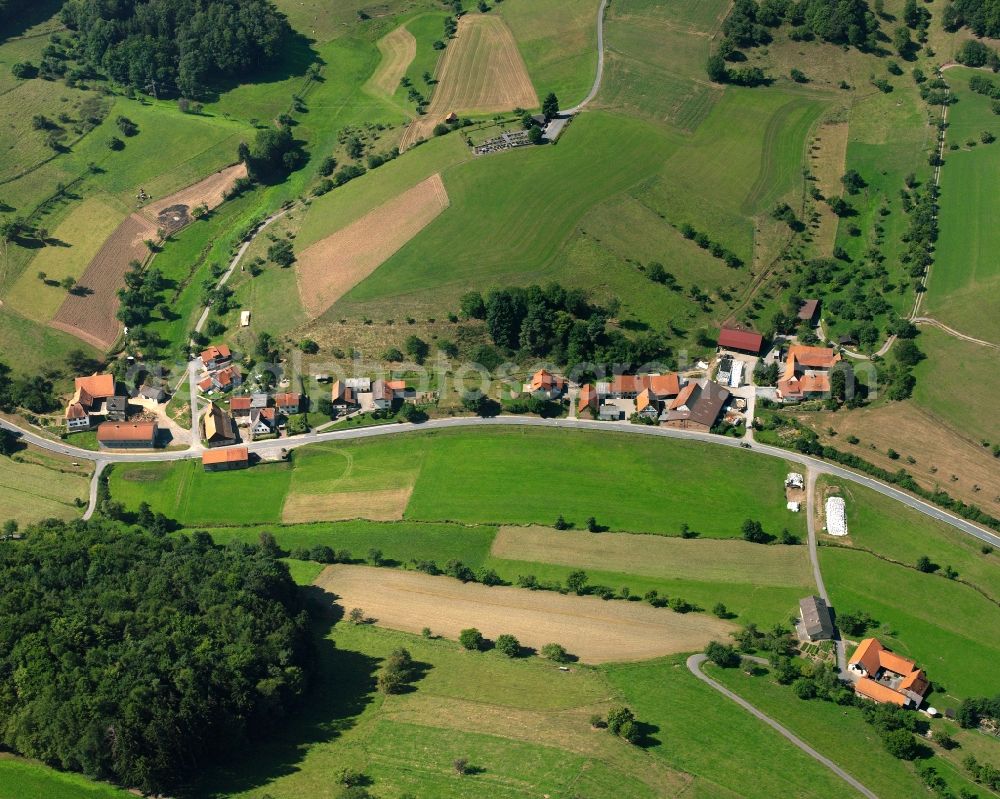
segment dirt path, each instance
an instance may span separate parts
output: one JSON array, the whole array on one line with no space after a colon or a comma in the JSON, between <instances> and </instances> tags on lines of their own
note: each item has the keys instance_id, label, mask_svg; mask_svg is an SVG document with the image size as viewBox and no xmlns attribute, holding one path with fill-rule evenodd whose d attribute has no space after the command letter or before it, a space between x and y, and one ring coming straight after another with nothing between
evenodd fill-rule
<instances>
[{"instance_id":1,"label":"dirt path","mask_svg":"<svg viewBox=\"0 0 1000 799\"><path fill-rule=\"evenodd\" d=\"M314 583L334 595L345 612L359 607L380 626L416 633L429 626L434 633L455 639L462 629L476 627L490 640L503 632L515 635L523 646L539 649L550 641L562 644L570 653L589 663L639 660L704 648L710 640L729 637L735 626L706 613L681 614L642 603L602 600L593 596L579 596L501 586L490 587L475 583L463 583L452 578L395 569L339 565L326 567Z\"/></svg>"},{"instance_id":2,"label":"dirt path","mask_svg":"<svg viewBox=\"0 0 1000 799\"><path fill-rule=\"evenodd\" d=\"M952 336L967 342L986 347L1000 350L1000 345L995 343L975 338L959 332L937 320L929 317L916 317L911 320L918 325L927 325L935 327Z\"/></svg>"}]
</instances>

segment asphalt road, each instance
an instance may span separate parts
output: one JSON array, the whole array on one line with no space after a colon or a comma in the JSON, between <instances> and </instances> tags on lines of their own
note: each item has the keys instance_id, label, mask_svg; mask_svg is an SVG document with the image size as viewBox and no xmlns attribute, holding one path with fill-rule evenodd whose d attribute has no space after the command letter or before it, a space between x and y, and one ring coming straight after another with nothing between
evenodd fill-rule
<instances>
[{"instance_id":1,"label":"asphalt road","mask_svg":"<svg viewBox=\"0 0 1000 799\"><path fill-rule=\"evenodd\" d=\"M704 654L697 654L689 657L685 663L693 675L745 709L752 715L770 726L795 746L826 767L868 799L878 799L877 795L832 761L820 753L785 727L756 708L741 697L706 675L701 669L707 658Z\"/></svg>"},{"instance_id":2,"label":"asphalt road","mask_svg":"<svg viewBox=\"0 0 1000 799\"><path fill-rule=\"evenodd\" d=\"M579 419L547 419L517 416L499 416L494 418L464 417L433 420L418 424L399 423L361 428L352 428L307 434L289 439L279 439L254 442L247 445L249 450L260 455L322 442L355 440L413 432L473 427L510 426L536 427L611 432L698 441L718 446L740 447L742 440L705 433L632 424ZM799 453L755 442L750 446L749 453L779 458L799 464L820 474L830 474L867 487L1000 549L1000 536L880 481L837 465ZM0 419L0 426L18 432L24 441L48 450L74 458L91 460L100 463L128 463L158 461L175 461L200 457L200 451L196 449L148 452L134 452L88 451L42 437Z\"/></svg>"}]
</instances>

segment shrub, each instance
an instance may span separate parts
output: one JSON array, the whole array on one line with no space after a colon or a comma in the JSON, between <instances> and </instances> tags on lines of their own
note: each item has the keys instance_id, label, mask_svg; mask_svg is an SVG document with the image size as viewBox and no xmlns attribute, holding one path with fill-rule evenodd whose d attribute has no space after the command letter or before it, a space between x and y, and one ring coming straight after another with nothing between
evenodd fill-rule
<instances>
[{"instance_id":1,"label":"shrub","mask_svg":"<svg viewBox=\"0 0 1000 799\"><path fill-rule=\"evenodd\" d=\"M704 653L712 662L721 667L726 668L733 668L739 665L741 659L739 654L733 646L714 641L712 641L705 648Z\"/></svg>"},{"instance_id":2,"label":"shrub","mask_svg":"<svg viewBox=\"0 0 1000 799\"><path fill-rule=\"evenodd\" d=\"M561 645L557 643L549 643L542 646L540 653L542 657L557 663L567 663L570 659L567 650Z\"/></svg>"},{"instance_id":3,"label":"shrub","mask_svg":"<svg viewBox=\"0 0 1000 799\"><path fill-rule=\"evenodd\" d=\"M882 740L887 751L894 757L904 760L912 761L919 755L919 747L915 738L911 732L905 729L896 729L885 733Z\"/></svg>"},{"instance_id":4,"label":"shrub","mask_svg":"<svg viewBox=\"0 0 1000 799\"><path fill-rule=\"evenodd\" d=\"M495 649L502 654L508 657L513 658L519 656L521 649L521 645L516 637L510 634L501 634L496 639L494 643Z\"/></svg>"},{"instance_id":5,"label":"shrub","mask_svg":"<svg viewBox=\"0 0 1000 799\"><path fill-rule=\"evenodd\" d=\"M475 628L468 628L462 630L459 635L459 642L466 650L473 651L480 651L484 648L485 640L481 632Z\"/></svg>"}]
</instances>

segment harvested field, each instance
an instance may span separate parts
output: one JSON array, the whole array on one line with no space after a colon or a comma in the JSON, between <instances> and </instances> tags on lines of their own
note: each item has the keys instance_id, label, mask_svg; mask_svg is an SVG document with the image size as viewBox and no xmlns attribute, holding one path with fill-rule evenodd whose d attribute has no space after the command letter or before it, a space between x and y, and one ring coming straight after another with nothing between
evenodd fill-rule
<instances>
[{"instance_id":1,"label":"harvested field","mask_svg":"<svg viewBox=\"0 0 1000 799\"><path fill-rule=\"evenodd\" d=\"M149 253L144 241L156 238L156 225L136 212L128 217L105 242L91 262L78 282L80 293L68 295L51 322L51 326L75 336L102 350L109 350L119 335L121 325L115 315L119 305L117 294L132 260L144 261Z\"/></svg>"},{"instance_id":2,"label":"harvested field","mask_svg":"<svg viewBox=\"0 0 1000 799\"><path fill-rule=\"evenodd\" d=\"M416 633L428 626L437 634L456 639L462 629L475 626L489 639L506 632L515 635L524 646L540 649L545 643L558 642L583 661L590 663L647 659L673 653L701 650L710 640L726 637L735 626L707 614L697 613L680 614L641 603L606 601L590 596L579 597L508 587L489 587L476 583L464 584L451 578L398 570L359 566L336 565L325 568L315 584L332 594L345 611L359 607L380 626Z\"/></svg>"},{"instance_id":3,"label":"harvested field","mask_svg":"<svg viewBox=\"0 0 1000 799\"><path fill-rule=\"evenodd\" d=\"M809 156L809 165L816 180L816 186L824 197L840 196L843 189L840 179L844 173L849 130L849 124L844 122L821 124L813 141ZM819 256L828 258L832 256L837 234L839 219L826 202L818 202L815 207L821 219L815 233L814 244Z\"/></svg>"},{"instance_id":4,"label":"harvested field","mask_svg":"<svg viewBox=\"0 0 1000 799\"><path fill-rule=\"evenodd\" d=\"M404 150L418 140L428 138L437 124L450 112L483 114L511 110L517 107L529 109L539 107L539 101L512 33L500 17L477 14L467 14L459 19L457 33L446 50L437 74L438 82L426 115L411 123L400 142L400 151Z\"/></svg>"},{"instance_id":5,"label":"harvested field","mask_svg":"<svg viewBox=\"0 0 1000 799\"><path fill-rule=\"evenodd\" d=\"M811 588L813 584L806 547L793 546L763 546L735 540L684 539L673 537L620 533L596 535L585 531L561 531L539 526L524 527L501 526L490 551L493 557L511 560L538 562L668 579L686 579L777 586L799 586Z\"/></svg>"},{"instance_id":6,"label":"harvested field","mask_svg":"<svg viewBox=\"0 0 1000 799\"><path fill-rule=\"evenodd\" d=\"M202 204L211 209L222 203L228 190L237 179L247 175L245 164L240 163L229 167L167 197L154 201L122 222L101 247L78 282L80 293L67 296L50 324L55 328L71 334L102 350L108 350L117 339L121 326L115 315L119 305L117 294L132 260L144 261L149 253L144 241L157 239L159 227L172 234L192 221L190 209Z\"/></svg>"},{"instance_id":7,"label":"harvested field","mask_svg":"<svg viewBox=\"0 0 1000 799\"><path fill-rule=\"evenodd\" d=\"M414 237L449 205L449 199L440 175L435 174L331 235L311 246L298 256L296 270L299 292L303 307L311 318L319 316L348 291L372 273L384 262Z\"/></svg>"},{"instance_id":8,"label":"harvested field","mask_svg":"<svg viewBox=\"0 0 1000 799\"><path fill-rule=\"evenodd\" d=\"M369 87L385 95L391 96L397 89L401 80L410 64L416 56L417 43L415 38L404 26L400 26L379 40L377 44L382 56L382 60L369 82Z\"/></svg>"},{"instance_id":9,"label":"harvested field","mask_svg":"<svg viewBox=\"0 0 1000 799\"><path fill-rule=\"evenodd\" d=\"M398 489L359 491L325 494L289 494L285 502L282 513L282 522L288 524L322 521L335 521L351 519L364 519L378 521L398 521L402 519L412 493L412 487Z\"/></svg>"}]
</instances>

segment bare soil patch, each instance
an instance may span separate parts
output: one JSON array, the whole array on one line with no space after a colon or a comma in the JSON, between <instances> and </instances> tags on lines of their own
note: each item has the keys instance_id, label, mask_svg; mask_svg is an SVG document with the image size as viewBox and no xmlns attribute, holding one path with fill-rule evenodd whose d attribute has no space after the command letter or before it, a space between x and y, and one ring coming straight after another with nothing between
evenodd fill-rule
<instances>
[{"instance_id":1,"label":"bare soil patch","mask_svg":"<svg viewBox=\"0 0 1000 799\"><path fill-rule=\"evenodd\" d=\"M308 248L298 256L296 270L299 292L303 307L311 319L319 316L348 291L369 275L425 227L450 204L447 192L439 174L435 174L331 235Z\"/></svg>"},{"instance_id":2,"label":"bare soil patch","mask_svg":"<svg viewBox=\"0 0 1000 799\"><path fill-rule=\"evenodd\" d=\"M668 579L683 579L779 586L813 586L806 548L793 546L762 546L738 540L688 539L625 533L594 534L584 531L561 531L539 526L523 527L505 526L500 528L490 553L498 558L554 564Z\"/></svg>"},{"instance_id":3,"label":"bare soil patch","mask_svg":"<svg viewBox=\"0 0 1000 799\"><path fill-rule=\"evenodd\" d=\"M357 519L365 519L379 521L398 521L402 519L413 490L412 487L396 489L314 494L290 493L286 499L282 513L282 523L295 523Z\"/></svg>"},{"instance_id":4,"label":"bare soil patch","mask_svg":"<svg viewBox=\"0 0 1000 799\"><path fill-rule=\"evenodd\" d=\"M404 150L418 140L427 138L449 112L483 114L511 110L517 107L529 109L539 107L539 101L514 37L506 23L500 17L478 14L468 14L460 18L456 35L449 44L439 66L438 82L426 114L415 121L405 130L399 149Z\"/></svg>"},{"instance_id":5,"label":"bare soil patch","mask_svg":"<svg viewBox=\"0 0 1000 799\"><path fill-rule=\"evenodd\" d=\"M226 194L237 180L247 176L247 168L245 164L237 163L213 174L196 183L166 197L155 200L144 207L141 211L149 220L160 223L161 218L171 218L176 215L180 207L184 206L188 211L200 205L204 205L210 210L222 204Z\"/></svg>"},{"instance_id":6,"label":"bare soil patch","mask_svg":"<svg viewBox=\"0 0 1000 799\"><path fill-rule=\"evenodd\" d=\"M820 126L812 143L809 155L809 166L816 179L816 186L824 197L840 196L842 188L840 178L844 174L849 130L849 122L824 123ZM831 257L834 249L839 219L826 202L818 202L815 207L820 217L814 240L814 245L820 257Z\"/></svg>"},{"instance_id":7,"label":"bare soil patch","mask_svg":"<svg viewBox=\"0 0 1000 799\"><path fill-rule=\"evenodd\" d=\"M122 328L115 315L119 306L117 291L124 285L123 278L132 260L144 262L149 253L144 241L158 239L158 228L163 228L167 234L173 233L192 221L190 210L201 204L212 210L224 201L225 195L238 178L247 176L246 165L241 163L229 167L167 197L155 201L128 217L104 243L78 282L79 293L68 295L49 325L71 334L103 350L111 349Z\"/></svg>"},{"instance_id":8,"label":"bare soil patch","mask_svg":"<svg viewBox=\"0 0 1000 799\"><path fill-rule=\"evenodd\" d=\"M404 26L400 26L379 40L377 45L382 55L382 60L369 82L370 87L386 95L393 95L406 71L416 55L416 39Z\"/></svg>"},{"instance_id":9,"label":"bare soil patch","mask_svg":"<svg viewBox=\"0 0 1000 799\"><path fill-rule=\"evenodd\" d=\"M109 350L119 335L121 325L116 316L119 303L117 292L122 286L130 261L144 261L150 253L144 241L156 239L156 224L138 213L129 216L105 242L78 281L78 293L67 295L52 321L51 326L75 336L102 350Z\"/></svg>"},{"instance_id":10,"label":"bare soil patch","mask_svg":"<svg viewBox=\"0 0 1000 799\"><path fill-rule=\"evenodd\" d=\"M428 626L437 634L455 639L463 628L476 627L490 640L503 633L513 633L524 646L540 649L545 643L556 642L587 663L640 660L674 653L700 650L712 639L726 638L735 627L731 624L703 613L679 614L640 603L612 601L509 587L489 587L476 583L464 584L451 578L391 569L358 566L336 565L326 567L314 583L335 596L335 601L346 610L359 607L380 626L416 633Z\"/></svg>"},{"instance_id":11,"label":"bare soil patch","mask_svg":"<svg viewBox=\"0 0 1000 799\"><path fill-rule=\"evenodd\" d=\"M799 414L800 420L810 425L820 437L821 442L858 456L890 471L906 469L922 487L932 490L940 489L967 503L977 505L991 515L1000 515L1000 469L990 451L979 442L962 436L931 414L907 401L882 406L838 412L832 419L828 414ZM860 442L853 446L846 439L851 435L858 437ZM890 458L888 453L891 448L900 455L897 459ZM837 435L831 437L826 430L832 425ZM910 463L908 458L913 458L917 463Z\"/></svg>"}]
</instances>

